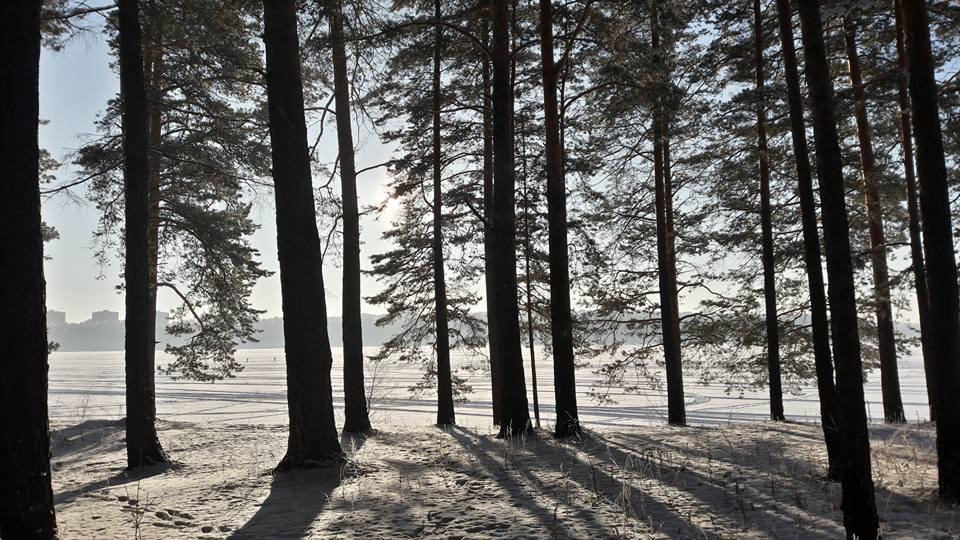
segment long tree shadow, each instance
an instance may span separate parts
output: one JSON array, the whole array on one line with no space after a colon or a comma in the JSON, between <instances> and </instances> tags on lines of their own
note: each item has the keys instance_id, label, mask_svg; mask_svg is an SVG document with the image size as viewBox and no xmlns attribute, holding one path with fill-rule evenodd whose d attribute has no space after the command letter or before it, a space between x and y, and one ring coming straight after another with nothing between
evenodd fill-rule
<instances>
[{"instance_id":1,"label":"long tree shadow","mask_svg":"<svg viewBox=\"0 0 960 540\"><path fill-rule=\"evenodd\" d=\"M309 536L310 527L329 502L332 493L341 483L341 467L328 467L293 471L274 475L270 488L270 492L253 517L235 532L232 538L298 538Z\"/></svg>"},{"instance_id":2,"label":"long tree shadow","mask_svg":"<svg viewBox=\"0 0 960 540\"><path fill-rule=\"evenodd\" d=\"M116 433L122 432L125 428L124 420L113 420L97 419L83 421L77 424L56 429L50 431L50 442L52 458L55 461L69 460L73 457L94 449L100 452L105 451L101 448L103 441ZM119 439L115 442L117 447L122 447L122 443Z\"/></svg>"},{"instance_id":3,"label":"long tree shadow","mask_svg":"<svg viewBox=\"0 0 960 540\"><path fill-rule=\"evenodd\" d=\"M159 475L171 469L179 468L181 466L174 462L169 462L145 466L130 470L126 469L106 479L93 481L70 490L55 493L54 498L55 505L68 503L85 494L94 491L110 487L114 487L141 481L147 478Z\"/></svg>"},{"instance_id":4,"label":"long tree shadow","mask_svg":"<svg viewBox=\"0 0 960 540\"><path fill-rule=\"evenodd\" d=\"M447 431L461 446L467 452L472 455L485 470L488 476L498 482L509 495L513 502L523 507L528 507L540 523L546 529L556 527L555 518L549 510L522 493L514 481L504 469L504 465L497 455L493 454L481 444L482 440L479 436L459 426L451 426ZM504 444L514 444L512 441Z\"/></svg>"},{"instance_id":5,"label":"long tree shadow","mask_svg":"<svg viewBox=\"0 0 960 540\"><path fill-rule=\"evenodd\" d=\"M808 507L803 497L817 495L794 493L788 485L776 486L774 493L767 492L767 481L777 481L747 455L736 456L729 462L717 456L707 458L709 451L703 448L683 448L642 436L631 437L626 445L589 432L582 441L560 442L544 439L528 439L528 448L541 458L534 468L562 466L581 487L620 506L625 514L650 526L654 531L681 538L703 538L738 530L764 534L833 537L842 533L838 510L825 512ZM709 463L710 459L720 467L713 472L696 470L689 465ZM725 470L724 463L741 467L739 471ZM763 483L763 490L753 481L758 479Z\"/></svg>"},{"instance_id":6,"label":"long tree shadow","mask_svg":"<svg viewBox=\"0 0 960 540\"><path fill-rule=\"evenodd\" d=\"M124 431L124 420L93 419L84 421L74 425L52 430L50 434L51 440L52 467L55 475L62 469L69 468L92 452L103 454L124 449L123 439L116 435ZM54 494L54 504L66 504L87 493L98 490L132 483L161 474L180 465L174 462L169 462L141 467L132 470L123 468L120 462L110 469L116 473L104 479L91 481L66 491L60 491ZM105 441L109 441L109 445L105 445Z\"/></svg>"},{"instance_id":7,"label":"long tree shadow","mask_svg":"<svg viewBox=\"0 0 960 540\"><path fill-rule=\"evenodd\" d=\"M649 454L651 448L665 453L675 482L692 487L691 491L718 513L724 511L715 489L729 493L732 482L736 495L737 507L750 529L764 531L775 536L794 535L802 530L814 535L829 537L842 533L839 483L825 479L819 463L797 454L795 444L762 434L758 439L725 440L723 444L705 439L692 446L684 446L636 433L623 434L616 440L595 436L602 445L599 459L605 453L618 462L634 456ZM921 502L890 490L877 482L876 495L881 521L895 526L899 532L909 531L919 537L939 536L942 531L915 523L915 513ZM712 462L716 470L708 473L705 468ZM695 464L699 471L690 470L689 464ZM598 447L594 447L587 451L597 454ZM782 428L770 431L786 433Z\"/></svg>"},{"instance_id":8,"label":"long tree shadow","mask_svg":"<svg viewBox=\"0 0 960 540\"><path fill-rule=\"evenodd\" d=\"M569 442L533 439L530 443L532 451L543 459L541 465L562 467L569 471L569 478L586 490L606 499L612 503L620 506L625 515L646 524L655 532L667 533L674 538L705 538L711 535L680 514L680 510L662 502L646 493L637 491L616 472L627 463L627 454L607 454L601 439L595 439L588 432L584 439L577 443L577 448L587 455L578 457ZM584 463L584 456L590 461Z\"/></svg>"}]
</instances>

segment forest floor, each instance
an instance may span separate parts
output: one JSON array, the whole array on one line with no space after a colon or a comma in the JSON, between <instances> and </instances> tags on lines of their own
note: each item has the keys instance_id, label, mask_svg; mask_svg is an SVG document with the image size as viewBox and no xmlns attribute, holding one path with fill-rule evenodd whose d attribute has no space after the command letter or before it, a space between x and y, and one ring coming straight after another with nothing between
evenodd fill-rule
<instances>
[{"instance_id":1,"label":"forest floor","mask_svg":"<svg viewBox=\"0 0 960 540\"><path fill-rule=\"evenodd\" d=\"M824 479L826 462L820 427L811 424L773 423L704 427L644 426L590 430L579 440L560 442L544 431L511 442L496 439L491 429L385 426L365 437L345 436L342 442L350 457L345 466L272 475L271 470L285 452L286 432L284 426L160 422L160 439L175 463L126 473L122 424L112 419L52 424L53 477L59 527L64 538L205 538L345 537L368 538L429 537L460 538L495 537L621 538L842 537L839 484ZM930 424L901 426L871 425L876 498L885 537L935 538L960 536L960 510L936 499L935 436Z\"/></svg>"}]
</instances>

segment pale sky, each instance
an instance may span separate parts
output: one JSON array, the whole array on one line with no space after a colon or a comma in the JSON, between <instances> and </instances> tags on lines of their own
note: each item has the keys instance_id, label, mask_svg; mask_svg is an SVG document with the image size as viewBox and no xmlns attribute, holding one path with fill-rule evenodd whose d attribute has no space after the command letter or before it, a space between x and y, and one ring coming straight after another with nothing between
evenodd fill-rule
<instances>
[{"instance_id":1,"label":"pale sky","mask_svg":"<svg viewBox=\"0 0 960 540\"><path fill-rule=\"evenodd\" d=\"M103 35L98 30L84 38L72 40L62 52L43 51L40 66L40 117L50 122L40 128L40 146L50 151L54 158L63 161L66 154L80 146L83 135L95 132L95 119L119 88L119 80L109 65L111 58ZM102 276L94 255L92 234L99 219L97 209L89 203L76 203L61 196L43 201L43 219L59 231L60 238L45 245L46 255L53 258L45 264L48 309L66 311L69 323L87 320L93 311L106 309L123 312L123 296L117 290L120 268L116 263L104 269ZM274 208L269 196L252 210L252 219L262 226L252 240L254 247L260 250L262 267L277 272ZM265 317L281 316L280 277L276 274L259 282L254 291L252 300L256 308L267 310ZM361 206L382 201L385 195L386 174L384 168L363 173L357 181ZM361 222L362 237L361 262L363 269L369 269L368 255L386 247L379 237L388 223L365 216ZM389 152L373 135L361 133L357 158L358 169L386 161ZM324 270L328 309L331 316L340 314L341 272L328 263ZM324 137L329 142L318 149L324 161L332 161L337 153L333 127L329 125ZM157 308L165 312L176 305L172 294L162 290ZM369 296L380 290L376 281L365 276L362 285L362 296ZM66 163L57 173L59 182L75 179L76 170ZM384 310L363 303L362 311L375 314Z\"/></svg>"}]
</instances>

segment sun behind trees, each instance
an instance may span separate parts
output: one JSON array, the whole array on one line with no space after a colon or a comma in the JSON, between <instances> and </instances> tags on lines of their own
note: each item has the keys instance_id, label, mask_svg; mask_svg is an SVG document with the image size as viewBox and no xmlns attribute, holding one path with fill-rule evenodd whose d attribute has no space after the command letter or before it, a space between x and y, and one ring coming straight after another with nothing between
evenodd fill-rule
<instances>
[{"instance_id":1,"label":"sun behind trees","mask_svg":"<svg viewBox=\"0 0 960 540\"><path fill-rule=\"evenodd\" d=\"M204 534L414 536L476 533L488 510L514 524L488 520L506 536L586 536L638 531L680 535L795 534L799 523L820 534L864 538L913 533L902 509L928 503L934 527L953 534L960 500L960 419L948 398L960 385L960 305L953 215L957 210L960 6L905 0L883 5L807 0L602 1L404 0L385 6L360 0L138 1L96 6L65 0L4 3L0 10L1 235L9 250L0 260L0 321L8 345L0 389L0 537L55 537L55 509L77 524L76 508L121 501L138 537L144 516L196 528L179 492L245 489L248 501L227 512L211 497L193 507L236 522L199 526ZM92 202L98 211L94 256L101 268L120 258L124 319L122 424L50 414L69 385L49 385L43 243L55 237L39 213L42 196L66 195ZM62 50L98 16L121 88L68 159L80 173L54 186L56 164L40 146L41 46ZM258 333L257 283L271 276L272 256L261 262L258 215L274 215L283 347L271 365L240 352ZM245 423L285 408L279 426L165 420L168 415L228 414L216 406L186 412L181 402L213 394L189 382L219 382L215 391L244 407ZM343 386L335 386L327 293L342 303ZM363 300L380 310L377 323L391 333L372 354L373 332L363 332ZM172 321L158 367L156 311L173 297ZM276 477L230 480L240 462L259 471L267 459ZM928 412L934 427L872 424L872 416L893 425ZM163 511L150 509L140 483L165 495ZM426 403L431 426L403 425ZM935 471L940 503L922 499ZM324 272L341 271L340 287L326 289ZM136 479L137 497L109 492ZM801 423L815 392L815 426ZM916 306L918 335L902 323ZM125 471L93 479L119 459ZM94 391L110 396L108 384L100 374ZM284 381L264 394L274 371ZM111 497L83 497L94 488Z\"/></svg>"}]
</instances>

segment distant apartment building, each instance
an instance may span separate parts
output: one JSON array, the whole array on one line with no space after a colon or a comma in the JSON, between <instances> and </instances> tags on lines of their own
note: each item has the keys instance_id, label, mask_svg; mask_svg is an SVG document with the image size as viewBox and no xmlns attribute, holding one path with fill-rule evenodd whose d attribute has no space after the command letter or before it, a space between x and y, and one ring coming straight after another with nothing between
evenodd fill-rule
<instances>
[{"instance_id":1,"label":"distant apartment building","mask_svg":"<svg viewBox=\"0 0 960 540\"><path fill-rule=\"evenodd\" d=\"M52 310L47 310L47 322L48 326L58 326L66 324L66 313L62 311Z\"/></svg>"},{"instance_id":2,"label":"distant apartment building","mask_svg":"<svg viewBox=\"0 0 960 540\"><path fill-rule=\"evenodd\" d=\"M105 324L115 323L119 321L119 313L115 311L105 310L101 310L92 313L91 319L94 323L98 323Z\"/></svg>"}]
</instances>

